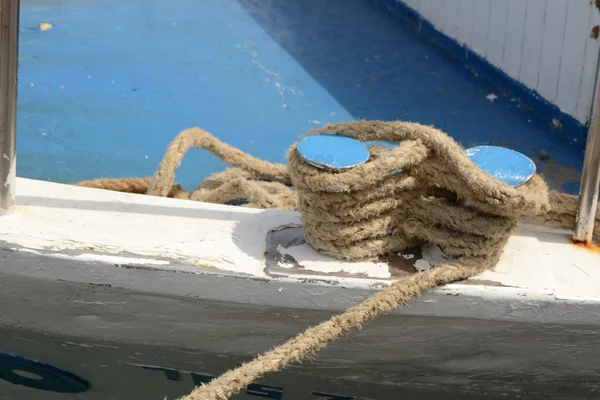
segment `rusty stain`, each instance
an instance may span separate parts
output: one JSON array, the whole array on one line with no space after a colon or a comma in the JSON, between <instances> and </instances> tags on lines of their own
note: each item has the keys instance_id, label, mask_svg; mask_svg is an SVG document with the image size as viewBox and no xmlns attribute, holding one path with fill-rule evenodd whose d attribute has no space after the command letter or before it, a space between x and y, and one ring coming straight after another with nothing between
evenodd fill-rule
<instances>
[{"instance_id":1,"label":"rusty stain","mask_svg":"<svg viewBox=\"0 0 600 400\"><path fill-rule=\"evenodd\" d=\"M593 27L591 31L591 38L596 39L598 39L600 32L600 26L598 25L597 25Z\"/></svg>"},{"instance_id":2,"label":"rusty stain","mask_svg":"<svg viewBox=\"0 0 600 400\"><path fill-rule=\"evenodd\" d=\"M220 270L220 269L214 266L207 264L200 264L200 266L206 268L214 270Z\"/></svg>"},{"instance_id":3,"label":"rusty stain","mask_svg":"<svg viewBox=\"0 0 600 400\"><path fill-rule=\"evenodd\" d=\"M570 238L570 242L575 246L592 252L600 255L600 245L593 243L585 241L577 241L572 238Z\"/></svg>"},{"instance_id":4,"label":"rusty stain","mask_svg":"<svg viewBox=\"0 0 600 400\"><path fill-rule=\"evenodd\" d=\"M595 5L598 10L600 10L600 0L595 0Z\"/></svg>"},{"instance_id":5,"label":"rusty stain","mask_svg":"<svg viewBox=\"0 0 600 400\"><path fill-rule=\"evenodd\" d=\"M263 259L266 260L268 259L268 252L265 250L263 253Z\"/></svg>"},{"instance_id":6,"label":"rusty stain","mask_svg":"<svg viewBox=\"0 0 600 400\"><path fill-rule=\"evenodd\" d=\"M560 120L559 120L555 118L551 120L551 126L558 130L563 131L563 126Z\"/></svg>"}]
</instances>

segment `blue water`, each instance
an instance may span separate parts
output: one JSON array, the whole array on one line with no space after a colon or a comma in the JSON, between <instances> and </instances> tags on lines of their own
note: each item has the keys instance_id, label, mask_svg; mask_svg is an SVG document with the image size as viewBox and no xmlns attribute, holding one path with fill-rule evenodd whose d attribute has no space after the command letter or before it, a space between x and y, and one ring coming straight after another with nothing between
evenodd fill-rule
<instances>
[{"instance_id":1,"label":"blue water","mask_svg":"<svg viewBox=\"0 0 600 400\"><path fill-rule=\"evenodd\" d=\"M411 120L442 128L466 146L481 144L505 144L532 157L542 153L563 167L580 169L584 144L571 141L568 132L557 133L535 116L503 97L491 102L485 98L494 88L475 78L465 67L365 0L305 0L283 1L251 0L22 0L21 19L18 136L18 175L27 177L68 183L99 177L152 176L169 142L180 130L194 125L205 128L227 143L265 159L283 163L286 148L302 134L325 123L356 119ZM176 178L190 189L207 176L226 167L209 153L194 151L185 158ZM42 21L54 24L48 32L36 29ZM564 182L563 188L574 191L578 182Z\"/></svg>"}]
</instances>

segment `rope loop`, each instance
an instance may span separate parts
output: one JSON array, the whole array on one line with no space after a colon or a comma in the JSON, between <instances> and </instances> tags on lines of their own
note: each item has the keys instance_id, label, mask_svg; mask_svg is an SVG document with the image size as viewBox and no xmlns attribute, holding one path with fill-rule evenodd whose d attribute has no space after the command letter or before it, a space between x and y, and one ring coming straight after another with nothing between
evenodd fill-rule
<instances>
[{"instance_id":1,"label":"rope loop","mask_svg":"<svg viewBox=\"0 0 600 400\"><path fill-rule=\"evenodd\" d=\"M521 186L511 187L486 174L466 157L464 149L446 134L434 128L414 123L401 122L359 121L330 125L307 134L336 133L362 141L392 141L401 144L393 149L371 148L369 161L345 172L334 172L320 169L303 162L294 143L288 151L288 166L260 160L221 142L204 130L193 128L181 132L170 145L153 178L103 179L78 183L83 186L217 203L246 199L248 207L294 209L301 213L306 241L318 251L342 260L367 259L426 243L438 246L448 256L445 264L407 277L378 292L363 302L302 333L272 350L200 387L180 400L226 400L265 374L285 368L380 315L386 313L437 286L469 278L495 265L501 256L504 246L522 219L562 229L572 229L577 211L577 197L549 191L543 179L537 175ZM174 183L175 173L185 154L191 148L204 148L235 168L210 176L191 195ZM600 236L600 208L596 215L594 236Z\"/></svg>"}]
</instances>

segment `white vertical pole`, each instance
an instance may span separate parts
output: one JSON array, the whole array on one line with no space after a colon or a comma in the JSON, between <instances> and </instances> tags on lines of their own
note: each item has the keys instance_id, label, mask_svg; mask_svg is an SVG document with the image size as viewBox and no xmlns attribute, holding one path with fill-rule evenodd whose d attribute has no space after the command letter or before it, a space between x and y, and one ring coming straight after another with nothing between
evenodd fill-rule
<instances>
[{"instance_id":1,"label":"white vertical pole","mask_svg":"<svg viewBox=\"0 0 600 400\"><path fill-rule=\"evenodd\" d=\"M596 79L593 102L591 121L588 133L580 192L579 196L577 218L573 238L574 241L592 243L593 232L600 188L600 81L600 56L596 68Z\"/></svg>"},{"instance_id":2,"label":"white vertical pole","mask_svg":"<svg viewBox=\"0 0 600 400\"><path fill-rule=\"evenodd\" d=\"M17 93L18 45L20 0L0 0L0 210L8 210L14 205L15 197L16 165L16 115Z\"/></svg>"}]
</instances>

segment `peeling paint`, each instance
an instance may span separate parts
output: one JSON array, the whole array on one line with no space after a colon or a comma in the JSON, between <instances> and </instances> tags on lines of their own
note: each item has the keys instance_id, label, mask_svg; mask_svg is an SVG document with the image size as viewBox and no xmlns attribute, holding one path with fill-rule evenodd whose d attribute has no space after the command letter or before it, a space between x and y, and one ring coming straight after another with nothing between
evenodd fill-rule
<instances>
[{"instance_id":1,"label":"peeling paint","mask_svg":"<svg viewBox=\"0 0 600 400\"><path fill-rule=\"evenodd\" d=\"M277 250L283 257L284 262L280 264L283 268L287 264L290 268L296 266L305 270L327 275L332 274L336 276L364 277L375 278L387 278L391 277L387 263L383 262L370 261L360 262L347 262L343 263L328 256L316 252L307 242L293 247L285 248L281 245L278 245ZM290 260L297 261L294 263Z\"/></svg>"}]
</instances>

